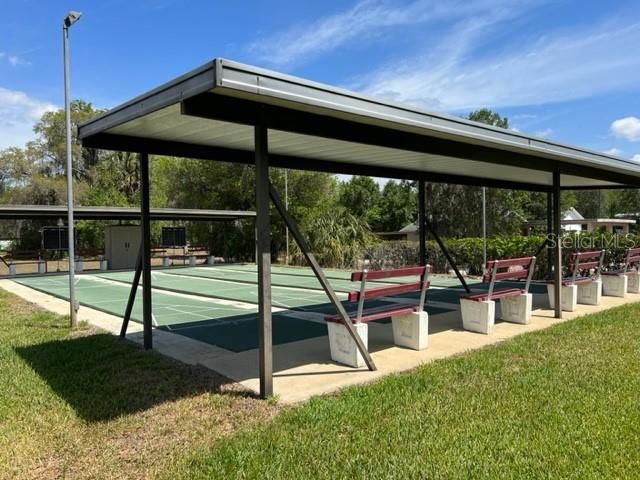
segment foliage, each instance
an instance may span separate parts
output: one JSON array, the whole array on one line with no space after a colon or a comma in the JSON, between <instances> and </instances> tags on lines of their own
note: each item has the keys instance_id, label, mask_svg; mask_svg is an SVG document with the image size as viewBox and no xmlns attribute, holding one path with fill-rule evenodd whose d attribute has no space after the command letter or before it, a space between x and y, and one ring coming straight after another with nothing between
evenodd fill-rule
<instances>
[{"instance_id":1,"label":"foliage","mask_svg":"<svg viewBox=\"0 0 640 480\"><path fill-rule=\"evenodd\" d=\"M31 144L31 148L38 150L42 161L42 165L48 175L60 175L66 171L66 153L65 116L64 109L45 112L40 120L34 125L34 131L38 137L36 141ZM100 158L100 152L93 149L83 149L77 138L77 129L78 125L103 112L103 110L94 109L91 103L81 100L72 100L70 104L71 116L72 150L74 162L73 168L75 179L91 178L90 169L96 165Z\"/></svg>"},{"instance_id":2,"label":"foliage","mask_svg":"<svg viewBox=\"0 0 640 480\"><path fill-rule=\"evenodd\" d=\"M339 202L349 213L358 218L362 219L371 226L375 226L379 223L381 194L378 185L371 177L363 176L353 176L349 181L341 184L339 196Z\"/></svg>"},{"instance_id":3,"label":"foliage","mask_svg":"<svg viewBox=\"0 0 640 480\"><path fill-rule=\"evenodd\" d=\"M362 250L358 258L369 259L372 269L396 268L419 263L418 242L393 241L378 243ZM443 239L446 248L459 268L466 270L471 275L481 274L483 269L483 242L481 237L468 237L459 239L453 238ZM534 255L544 240L544 236L498 236L487 240L487 258L510 258ZM428 240L426 246L427 261L433 268L435 273L447 273L451 267L448 263L443 253L434 240ZM539 253L537 270L539 278L546 275L546 251Z\"/></svg>"},{"instance_id":4,"label":"foliage","mask_svg":"<svg viewBox=\"0 0 640 480\"><path fill-rule=\"evenodd\" d=\"M360 219L349 212L343 210L336 212L323 212L312 218L306 226L308 240L311 251L319 262L325 267L344 268L352 268L362 249L373 242L375 238L366 224ZM302 254L297 245L292 249L294 262L301 264L306 263Z\"/></svg>"},{"instance_id":5,"label":"foliage","mask_svg":"<svg viewBox=\"0 0 640 480\"><path fill-rule=\"evenodd\" d=\"M382 191L380 202L380 226L379 230L385 232L391 232L399 230L417 219L417 194L415 186L413 182L405 181L397 182L389 180L385 185Z\"/></svg>"}]
</instances>

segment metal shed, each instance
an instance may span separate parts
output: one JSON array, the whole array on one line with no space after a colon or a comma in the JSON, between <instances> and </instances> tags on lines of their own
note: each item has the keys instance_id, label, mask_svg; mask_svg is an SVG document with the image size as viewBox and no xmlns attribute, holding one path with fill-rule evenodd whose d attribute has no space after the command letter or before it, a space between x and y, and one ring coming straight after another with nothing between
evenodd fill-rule
<instances>
[{"instance_id":1,"label":"metal shed","mask_svg":"<svg viewBox=\"0 0 640 480\"><path fill-rule=\"evenodd\" d=\"M419 222L422 241L426 227L424 185L426 181L543 191L549 194L549 211L553 210L553 232L560 234L559 200L561 189L640 187L640 164L608 155L405 105L372 98L342 89L223 59L216 59L81 125L79 135L85 147L136 152L141 153L142 204L144 260L145 347L151 348L151 290L149 258L148 154L157 154L252 164L256 166L257 245L258 249L261 395L272 394L272 358L271 335L269 198L274 202L348 328L350 324L342 306L269 181L269 166L417 180L419 187ZM560 317L560 243L555 241L555 315ZM376 367L352 328L351 333L371 369ZM420 257L425 262L424 241Z\"/></svg>"}]
</instances>

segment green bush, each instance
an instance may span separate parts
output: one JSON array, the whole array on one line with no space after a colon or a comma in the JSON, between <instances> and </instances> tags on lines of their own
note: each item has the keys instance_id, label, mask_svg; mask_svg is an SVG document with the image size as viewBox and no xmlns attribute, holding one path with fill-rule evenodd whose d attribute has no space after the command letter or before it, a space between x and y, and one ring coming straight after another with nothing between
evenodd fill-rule
<instances>
[{"instance_id":1,"label":"green bush","mask_svg":"<svg viewBox=\"0 0 640 480\"><path fill-rule=\"evenodd\" d=\"M567 264L566 257L576 251L605 249L604 266L612 265L624 260L624 249L631 247L640 246L640 235L616 235L605 232L591 232L589 233L572 233L562 236L563 255L565 259L562 264ZM396 268L419 263L418 243L406 241L387 241L368 246L360 252L358 260L368 259L372 269ZM511 258L535 255L545 239L543 235L515 236L500 236L487 239L487 259ZM472 275L477 275L482 272L483 254L483 238L470 237L457 239L443 239L444 244L457 266ZM427 241L426 250L428 263L432 265L435 273L446 273L451 268L441 250L435 241ZM538 255L535 278L546 278L550 275L547 262L547 249L543 249Z\"/></svg>"}]
</instances>

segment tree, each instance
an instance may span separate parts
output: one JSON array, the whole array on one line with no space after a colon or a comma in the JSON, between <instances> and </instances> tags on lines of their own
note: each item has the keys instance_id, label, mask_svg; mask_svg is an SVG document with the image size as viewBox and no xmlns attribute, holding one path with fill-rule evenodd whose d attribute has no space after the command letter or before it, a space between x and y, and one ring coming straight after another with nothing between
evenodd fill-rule
<instances>
[{"instance_id":1,"label":"tree","mask_svg":"<svg viewBox=\"0 0 640 480\"><path fill-rule=\"evenodd\" d=\"M347 182L342 183L340 187L339 202L348 212L356 217L365 221L374 229L379 228L381 194L378 185L371 177L365 176L354 176Z\"/></svg>"},{"instance_id":2,"label":"tree","mask_svg":"<svg viewBox=\"0 0 640 480\"><path fill-rule=\"evenodd\" d=\"M430 184L427 189L428 195L428 205L427 210L438 232L444 236L479 236L482 232L482 188L473 186L466 186L446 184ZM487 232L489 236L498 234L517 233L520 229L523 222L529 218L529 214L524 207L528 204L533 206L536 213L546 213L546 199L544 209L541 209L539 204L531 201L530 193L515 190L486 188L487 214ZM469 113L468 119L502 128L509 128L509 122L507 118L486 108Z\"/></svg>"},{"instance_id":3,"label":"tree","mask_svg":"<svg viewBox=\"0 0 640 480\"><path fill-rule=\"evenodd\" d=\"M65 117L64 108L44 113L41 119L34 127L34 131L38 137L32 146L39 150L43 166L47 168L46 174L51 176L63 174L66 170L66 140ZM75 179L87 179L89 175L89 169L98 164L100 152L96 150L82 148L77 138L77 126L104 111L102 110L94 109L91 103L77 99L70 102L71 115L71 122L72 146L74 163L73 168Z\"/></svg>"},{"instance_id":4,"label":"tree","mask_svg":"<svg viewBox=\"0 0 640 480\"><path fill-rule=\"evenodd\" d=\"M380 230L386 232L391 232L399 230L417 218L417 196L415 186L412 182L406 181L396 182L390 179L385 185L383 189L380 201Z\"/></svg>"},{"instance_id":5,"label":"tree","mask_svg":"<svg viewBox=\"0 0 640 480\"><path fill-rule=\"evenodd\" d=\"M474 121L506 129L510 128L509 127L509 121L507 117L502 117L499 113L494 112L487 108L483 108L472 112L468 115L468 119Z\"/></svg>"}]
</instances>

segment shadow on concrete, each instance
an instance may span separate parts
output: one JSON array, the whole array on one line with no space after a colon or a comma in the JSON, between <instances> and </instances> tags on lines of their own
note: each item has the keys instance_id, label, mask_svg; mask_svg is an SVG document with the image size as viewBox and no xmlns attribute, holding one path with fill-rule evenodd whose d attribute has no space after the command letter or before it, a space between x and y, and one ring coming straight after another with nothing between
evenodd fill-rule
<instances>
[{"instance_id":1,"label":"shadow on concrete","mask_svg":"<svg viewBox=\"0 0 640 480\"><path fill-rule=\"evenodd\" d=\"M15 348L16 353L48 383L50 387L74 409L80 417L90 422L104 421L146 410L162 403L207 392L212 392L243 396L253 395L240 388L228 378L204 368L191 366L172 361L153 352L147 352L128 342L122 342L107 333L86 336Z\"/></svg>"}]
</instances>

